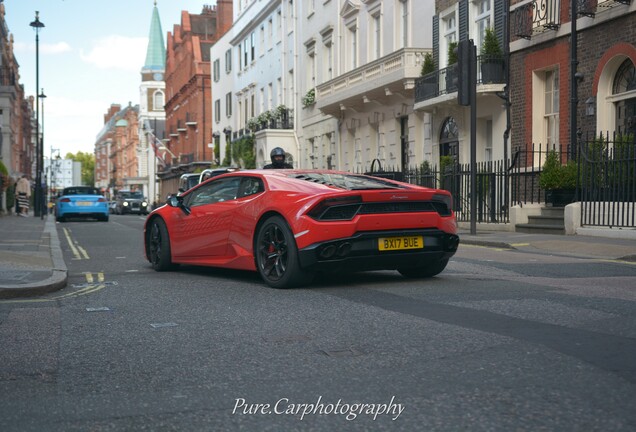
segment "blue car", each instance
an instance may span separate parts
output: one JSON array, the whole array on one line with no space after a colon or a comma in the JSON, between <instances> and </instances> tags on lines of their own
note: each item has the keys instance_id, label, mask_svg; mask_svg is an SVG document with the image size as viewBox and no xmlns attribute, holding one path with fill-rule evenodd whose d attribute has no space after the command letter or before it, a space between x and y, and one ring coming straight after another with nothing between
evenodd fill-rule
<instances>
[{"instance_id":1,"label":"blue car","mask_svg":"<svg viewBox=\"0 0 636 432\"><path fill-rule=\"evenodd\" d=\"M56 220L63 223L68 217L89 217L98 219L98 220L107 222L109 219L109 202L96 188L87 186L71 186L63 189L62 193L56 200L55 210Z\"/></svg>"}]
</instances>

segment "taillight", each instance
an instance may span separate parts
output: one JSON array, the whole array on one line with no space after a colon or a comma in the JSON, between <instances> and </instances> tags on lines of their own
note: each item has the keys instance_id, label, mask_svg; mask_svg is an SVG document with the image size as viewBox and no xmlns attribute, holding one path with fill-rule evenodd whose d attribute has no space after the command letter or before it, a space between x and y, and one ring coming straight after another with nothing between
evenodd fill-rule
<instances>
[{"instance_id":1,"label":"taillight","mask_svg":"<svg viewBox=\"0 0 636 432\"><path fill-rule=\"evenodd\" d=\"M107 200L105 198L101 197L98 199L98 202L106 202Z\"/></svg>"},{"instance_id":2,"label":"taillight","mask_svg":"<svg viewBox=\"0 0 636 432\"><path fill-rule=\"evenodd\" d=\"M71 199L69 198L64 198L60 199L60 202L71 202Z\"/></svg>"},{"instance_id":3,"label":"taillight","mask_svg":"<svg viewBox=\"0 0 636 432\"><path fill-rule=\"evenodd\" d=\"M348 196L328 198L320 202L306 214L316 220L350 220L355 216L362 202L362 197L358 195Z\"/></svg>"},{"instance_id":4,"label":"taillight","mask_svg":"<svg viewBox=\"0 0 636 432\"><path fill-rule=\"evenodd\" d=\"M452 212L453 206L453 202L451 194L434 194L432 198L432 203L438 213L442 216L450 216Z\"/></svg>"}]
</instances>

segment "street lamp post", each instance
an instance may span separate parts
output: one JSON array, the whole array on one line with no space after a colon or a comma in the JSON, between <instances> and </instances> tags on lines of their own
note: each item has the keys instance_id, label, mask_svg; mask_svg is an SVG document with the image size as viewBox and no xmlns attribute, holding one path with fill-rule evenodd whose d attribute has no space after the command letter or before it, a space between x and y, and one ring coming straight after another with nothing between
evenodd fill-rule
<instances>
[{"instance_id":1,"label":"street lamp post","mask_svg":"<svg viewBox=\"0 0 636 432\"><path fill-rule=\"evenodd\" d=\"M39 138L39 149L43 162L44 140L44 98L48 97L44 93L42 88L40 93L38 96L38 103L41 99L42 111L42 117L41 132ZM47 212L48 195L50 175L49 177L45 177L45 189L42 194L41 203L41 210L40 214L42 220ZM49 171L50 173L51 165L52 161L49 161ZM44 170L43 163L42 165L42 170Z\"/></svg>"},{"instance_id":2,"label":"street lamp post","mask_svg":"<svg viewBox=\"0 0 636 432\"><path fill-rule=\"evenodd\" d=\"M43 217L42 200L42 180L43 154L41 146L41 141L39 135L39 100L36 100L36 179L34 199L34 217ZM35 20L29 24L34 30L36 34L36 94L39 87L39 30L45 26L39 19L39 11L35 11Z\"/></svg>"}]
</instances>

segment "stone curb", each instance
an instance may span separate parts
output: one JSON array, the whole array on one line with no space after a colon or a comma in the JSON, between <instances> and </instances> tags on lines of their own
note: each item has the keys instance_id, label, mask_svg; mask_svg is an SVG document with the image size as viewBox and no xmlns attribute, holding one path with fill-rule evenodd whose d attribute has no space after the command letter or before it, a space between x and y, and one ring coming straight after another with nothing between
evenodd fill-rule
<instances>
[{"instance_id":1,"label":"stone curb","mask_svg":"<svg viewBox=\"0 0 636 432\"><path fill-rule=\"evenodd\" d=\"M52 274L49 278L40 281L27 284L10 286L4 285L0 285L0 299L7 299L23 297L30 297L56 291L66 287L68 280L68 270L64 261L59 239L56 229L55 222L55 218L49 215L45 223L44 233L50 234L50 252L53 265Z\"/></svg>"}]
</instances>

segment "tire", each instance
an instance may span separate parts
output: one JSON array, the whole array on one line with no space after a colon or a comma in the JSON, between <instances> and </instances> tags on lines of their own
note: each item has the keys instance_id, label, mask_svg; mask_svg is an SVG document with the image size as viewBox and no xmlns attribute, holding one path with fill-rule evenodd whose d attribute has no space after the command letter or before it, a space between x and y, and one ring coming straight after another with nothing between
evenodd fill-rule
<instances>
[{"instance_id":1,"label":"tire","mask_svg":"<svg viewBox=\"0 0 636 432\"><path fill-rule=\"evenodd\" d=\"M440 273L444 270L448 263L448 259L442 259L438 261L430 263L424 266L416 267L410 267L398 268L398 272L404 276L408 278L427 278L435 276Z\"/></svg>"},{"instance_id":2,"label":"tire","mask_svg":"<svg viewBox=\"0 0 636 432\"><path fill-rule=\"evenodd\" d=\"M107 222L109 221L109 215L104 215L99 218L100 221Z\"/></svg>"},{"instance_id":3,"label":"tire","mask_svg":"<svg viewBox=\"0 0 636 432\"><path fill-rule=\"evenodd\" d=\"M290 288L309 284L313 278L313 273L302 270L300 266L297 247L292 233L284 219L279 216L272 216L264 221L257 230L255 244L255 258L257 270L265 283L274 288Z\"/></svg>"},{"instance_id":4,"label":"tire","mask_svg":"<svg viewBox=\"0 0 636 432\"><path fill-rule=\"evenodd\" d=\"M65 222L65 217L63 216L56 216L56 221L59 222Z\"/></svg>"},{"instance_id":5,"label":"tire","mask_svg":"<svg viewBox=\"0 0 636 432\"><path fill-rule=\"evenodd\" d=\"M175 267L171 260L171 255L169 235L164 221L159 218L155 218L150 224L147 241L148 247L148 257L154 270L159 271L164 271L169 270Z\"/></svg>"}]
</instances>

